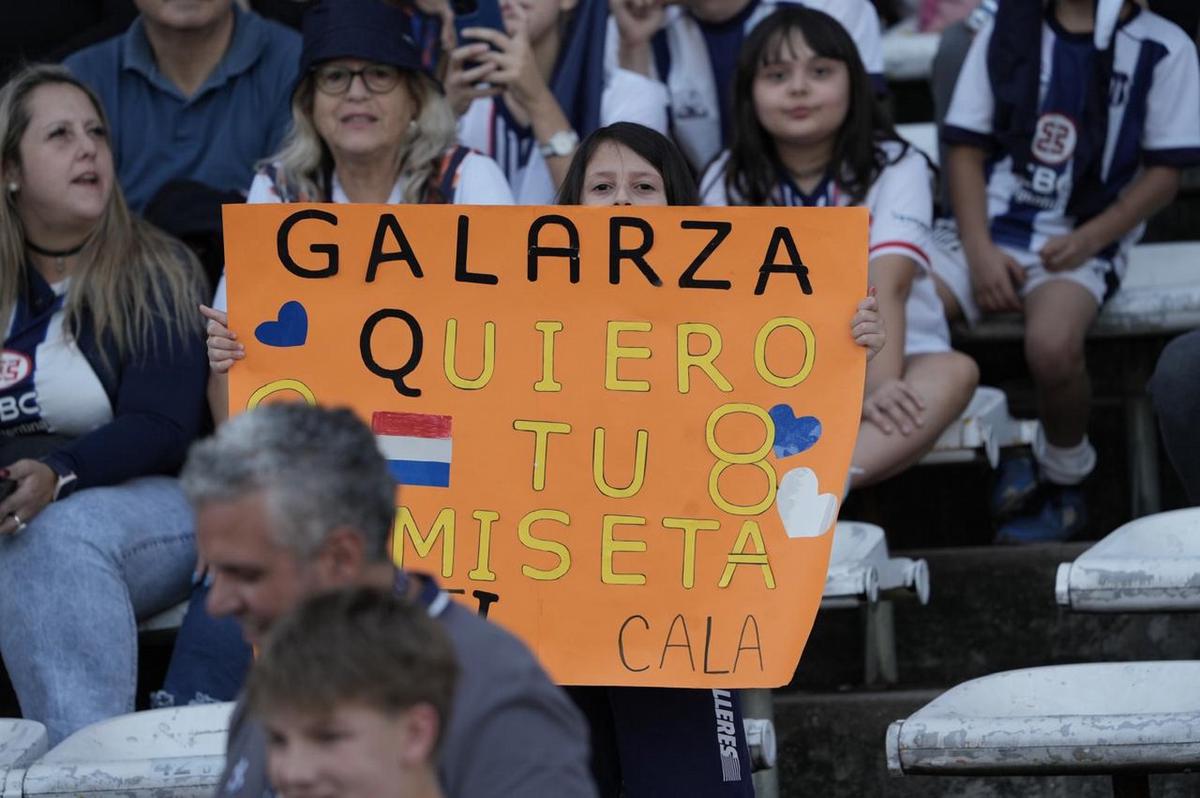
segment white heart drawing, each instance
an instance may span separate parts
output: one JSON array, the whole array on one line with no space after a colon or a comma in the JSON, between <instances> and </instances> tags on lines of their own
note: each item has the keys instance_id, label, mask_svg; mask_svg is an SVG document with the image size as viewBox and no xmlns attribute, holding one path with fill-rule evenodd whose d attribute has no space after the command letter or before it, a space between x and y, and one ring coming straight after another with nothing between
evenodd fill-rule
<instances>
[{"instance_id":1,"label":"white heart drawing","mask_svg":"<svg viewBox=\"0 0 1200 798\"><path fill-rule=\"evenodd\" d=\"M837 516L838 500L832 493L820 494L817 476L810 468L793 468L783 475L779 485L776 501L776 506L788 536L792 538L821 536L830 528Z\"/></svg>"}]
</instances>

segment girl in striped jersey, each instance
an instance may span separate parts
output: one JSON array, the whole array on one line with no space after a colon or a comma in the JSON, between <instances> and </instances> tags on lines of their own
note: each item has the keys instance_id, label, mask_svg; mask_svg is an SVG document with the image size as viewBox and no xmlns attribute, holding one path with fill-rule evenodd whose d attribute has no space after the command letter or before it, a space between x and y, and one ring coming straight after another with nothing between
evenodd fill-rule
<instances>
[{"instance_id":1,"label":"girl in striped jersey","mask_svg":"<svg viewBox=\"0 0 1200 798\"><path fill-rule=\"evenodd\" d=\"M748 748L737 691L695 689L597 686L566 688L590 723L594 770L601 798L656 798L667 795L694 798L753 798ZM596 131L583 142L563 182L559 198L561 204L595 206L697 205L697 188L681 150L659 132L638 124L618 123ZM865 348L868 362L886 348L886 337L875 297L867 297L858 304L849 328L857 344Z\"/></svg>"},{"instance_id":2,"label":"girl in striped jersey","mask_svg":"<svg viewBox=\"0 0 1200 798\"><path fill-rule=\"evenodd\" d=\"M605 72L603 53L605 24L608 14L606 0L499 0L506 31L469 27L462 32L468 41L451 53L446 81L447 96L459 117L459 142L496 160L504 171L519 204L553 204L557 188L567 170L580 138L600 126L621 120L650 123L661 117L666 103L666 87L641 74L621 67ZM635 45L649 54L648 35ZM630 19L629 12L620 11L618 19Z\"/></svg>"},{"instance_id":3,"label":"girl in striped jersey","mask_svg":"<svg viewBox=\"0 0 1200 798\"><path fill-rule=\"evenodd\" d=\"M851 486L862 486L893 476L918 460L969 402L979 376L973 360L950 349L948 328L929 272L928 241L932 211L931 177L926 159L900 140L872 92L870 80L849 34L833 17L809 8L783 7L761 23L748 38L740 56L733 92L733 144L708 169L701 183L702 202L708 205L839 206L864 205L871 210L869 273L892 344L868 364L862 424L853 458Z\"/></svg>"},{"instance_id":4,"label":"girl in striped jersey","mask_svg":"<svg viewBox=\"0 0 1200 798\"><path fill-rule=\"evenodd\" d=\"M1084 356L1084 336L1103 303L1119 288L1129 249L1140 236L1145 220L1175 196L1181 167L1200 163L1200 69L1194 44L1180 28L1126 0L1009 0L999 5L995 21L975 37L961 70L944 124L950 192L957 224L940 225L934 265L947 309L973 323L982 313L1023 312L1025 319L1025 354L1037 392L1040 427L1033 449L1036 470L1027 458L1005 464L993 506L998 515L1014 515L999 530L1000 542L1032 542L1069 539L1085 527L1085 507L1079 485L1095 467L1096 454L1087 437L1090 386Z\"/></svg>"}]
</instances>

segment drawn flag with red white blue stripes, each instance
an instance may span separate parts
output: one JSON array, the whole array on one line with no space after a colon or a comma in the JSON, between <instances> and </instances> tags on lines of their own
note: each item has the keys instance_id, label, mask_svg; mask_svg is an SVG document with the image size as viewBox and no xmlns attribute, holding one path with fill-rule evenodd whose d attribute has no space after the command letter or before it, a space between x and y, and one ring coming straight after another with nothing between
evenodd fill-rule
<instances>
[{"instance_id":1,"label":"drawn flag with red white blue stripes","mask_svg":"<svg viewBox=\"0 0 1200 798\"><path fill-rule=\"evenodd\" d=\"M402 485L449 487L451 454L451 416L402 412L375 411L372 417L372 427L379 449L386 459L394 479Z\"/></svg>"}]
</instances>

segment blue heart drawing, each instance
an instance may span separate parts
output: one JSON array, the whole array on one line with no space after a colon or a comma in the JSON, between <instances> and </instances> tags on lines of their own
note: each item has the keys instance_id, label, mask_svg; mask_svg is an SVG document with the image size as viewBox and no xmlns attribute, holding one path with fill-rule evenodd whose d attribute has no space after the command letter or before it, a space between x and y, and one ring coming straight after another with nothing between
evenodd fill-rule
<instances>
[{"instance_id":1,"label":"blue heart drawing","mask_svg":"<svg viewBox=\"0 0 1200 798\"><path fill-rule=\"evenodd\" d=\"M780 459L792 456L808 450L821 438L822 426L818 418L811 416L796 417L792 408L783 403L770 408L769 414L775 426L774 453Z\"/></svg>"},{"instance_id":2,"label":"blue heart drawing","mask_svg":"<svg viewBox=\"0 0 1200 798\"><path fill-rule=\"evenodd\" d=\"M299 301L288 301L281 306L276 320L267 321L258 325L255 330L256 339L266 345L274 347L294 347L304 345L307 339L308 325L307 311Z\"/></svg>"}]
</instances>

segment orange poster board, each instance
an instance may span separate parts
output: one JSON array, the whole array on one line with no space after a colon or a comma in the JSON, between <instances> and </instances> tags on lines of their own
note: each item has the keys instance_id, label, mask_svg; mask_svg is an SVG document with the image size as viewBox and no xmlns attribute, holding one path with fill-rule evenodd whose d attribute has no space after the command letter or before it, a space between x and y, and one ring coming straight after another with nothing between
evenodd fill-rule
<instances>
[{"instance_id":1,"label":"orange poster board","mask_svg":"<svg viewBox=\"0 0 1200 798\"><path fill-rule=\"evenodd\" d=\"M231 326L246 346L246 358L231 370L231 410L284 399L350 406L369 422L401 483L392 552L405 567L433 573L464 601L523 638L555 678L562 683L694 687L778 686L790 680L819 606L838 504L859 422L866 354L852 340L849 321L866 290L867 212L862 209L639 208L309 205L226 206L225 233Z\"/></svg>"}]
</instances>

